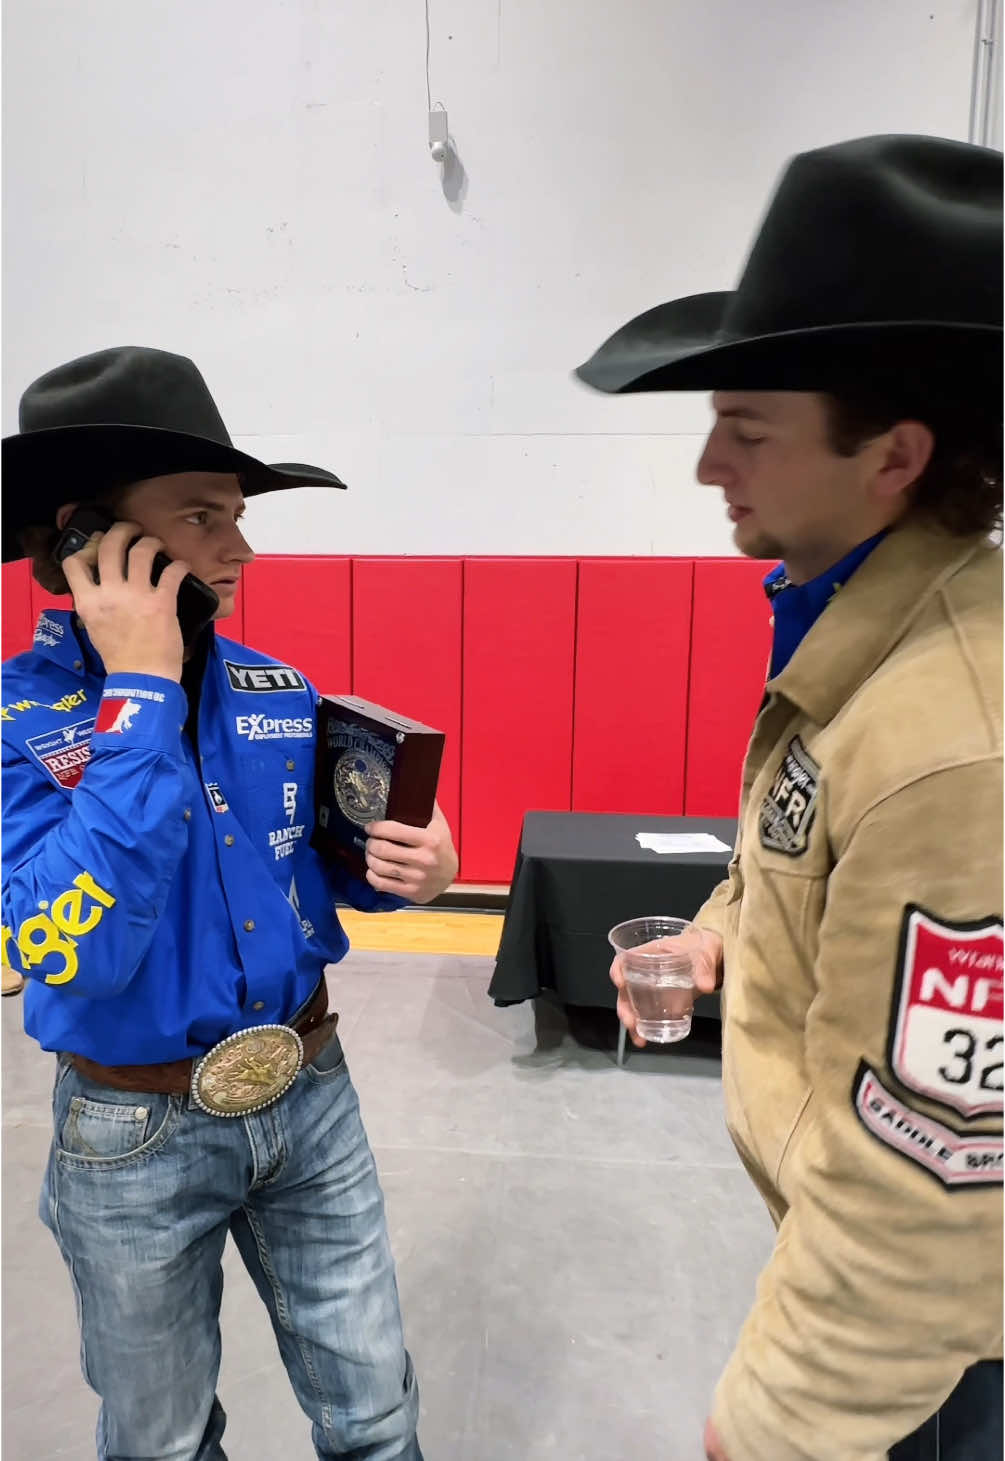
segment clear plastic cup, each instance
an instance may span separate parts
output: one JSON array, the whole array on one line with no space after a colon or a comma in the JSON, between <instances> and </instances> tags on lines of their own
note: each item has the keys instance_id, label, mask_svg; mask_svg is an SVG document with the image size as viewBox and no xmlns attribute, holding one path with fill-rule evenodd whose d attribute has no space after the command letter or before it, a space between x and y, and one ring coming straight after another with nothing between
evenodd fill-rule
<instances>
[{"instance_id":1,"label":"clear plastic cup","mask_svg":"<svg viewBox=\"0 0 1005 1461\"><path fill-rule=\"evenodd\" d=\"M621 957L626 991L636 1015L636 1029L639 1036L650 1042L668 1043L684 1039L690 1032L695 994L694 957L700 942L700 931L686 920L662 916L648 916L629 920L614 927L608 935L610 944Z\"/></svg>"}]
</instances>

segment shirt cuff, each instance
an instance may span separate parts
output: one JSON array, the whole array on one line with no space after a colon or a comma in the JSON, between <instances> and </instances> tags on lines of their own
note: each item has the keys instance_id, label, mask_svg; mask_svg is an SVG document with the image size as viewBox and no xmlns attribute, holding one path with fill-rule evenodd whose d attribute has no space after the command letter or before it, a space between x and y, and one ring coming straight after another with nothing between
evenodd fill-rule
<instances>
[{"instance_id":1,"label":"shirt cuff","mask_svg":"<svg viewBox=\"0 0 1005 1461\"><path fill-rule=\"evenodd\" d=\"M340 885L337 890L337 899L358 912L375 913L392 912L408 906L409 901L396 895L379 892L368 883L347 873L340 880Z\"/></svg>"},{"instance_id":2,"label":"shirt cuff","mask_svg":"<svg viewBox=\"0 0 1005 1461\"><path fill-rule=\"evenodd\" d=\"M94 749L142 749L176 755L181 754L180 738L188 713L188 700L180 684L172 680L156 676L117 673L107 677L99 707L93 736L99 740Z\"/></svg>"}]
</instances>

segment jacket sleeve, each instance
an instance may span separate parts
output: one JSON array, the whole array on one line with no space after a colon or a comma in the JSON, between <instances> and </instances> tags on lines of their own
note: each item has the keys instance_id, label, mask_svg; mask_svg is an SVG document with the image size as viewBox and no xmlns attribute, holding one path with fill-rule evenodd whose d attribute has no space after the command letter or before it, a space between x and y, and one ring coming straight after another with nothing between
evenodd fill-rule
<instances>
[{"instance_id":1,"label":"jacket sleeve","mask_svg":"<svg viewBox=\"0 0 1005 1461\"><path fill-rule=\"evenodd\" d=\"M180 685L154 676L109 676L96 724L115 721L115 705L139 707L123 718L122 728L94 731L90 758L69 801L27 752L3 745L4 825L2 895L2 950L4 963L46 983L89 998L113 997L125 988L149 948L187 842L186 806L190 788L180 739L188 705Z\"/></svg>"},{"instance_id":2,"label":"jacket sleeve","mask_svg":"<svg viewBox=\"0 0 1005 1461\"><path fill-rule=\"evenodd\" d=\"M736 842L733 855L728 866L726 877L715 887L692 921L697 927L705 928L722 936L725 928L725 908L737 895L737 881L739 877L739 854L741 831L738 825Z\"/></svg>"},{"instance_id":3,"label":"jacket sleeve","mask_svg":"<svg viewBox=\"0 0 1005 1461\"><path fill-rule=\"evenodd\" d=\"M942 770L908 785L870 810L855 827L830 875L814 970L816 991L806 1020L807 1100L778 1168L777 1184L790 1204L739 1342L718 1386L713 1415L730 1461L878 1461L937 1410L972 1363L1001 1354L1002 1308L1000 1159L966 1152L1000 1148L1001 1116L962 1117L898 1084L888 1065L889 1034L901 1017L895 996L906 910L919 905L954 929L1001 917L1001 766L986 761ZM889 1095L885 1118L868 1123L857 1097L867 1068ZM990 1160L992 1181L954 1180L935 1168L963 1138L960 1172ZM1001 1091L1000 1050L985 1055L987 1091ZM943 1131L937 1158L913 1144ZM965 1044L949 1042L950 1057ZM907 1112L902 1126L890 1112Z\"/></svg>"},{"instance_id":4,"label":"jacket sleeve","mask_svg":"<svg viewBox=\"0 0 1005 1461\"><path fill-rule=\"evenodd\" d=\"M692 921L698 927L709 930L722 936L724 929L724 911L730 897L731 887L731 874L716 886L706 901L695 915Z\"/></svg>"}]
</instances>

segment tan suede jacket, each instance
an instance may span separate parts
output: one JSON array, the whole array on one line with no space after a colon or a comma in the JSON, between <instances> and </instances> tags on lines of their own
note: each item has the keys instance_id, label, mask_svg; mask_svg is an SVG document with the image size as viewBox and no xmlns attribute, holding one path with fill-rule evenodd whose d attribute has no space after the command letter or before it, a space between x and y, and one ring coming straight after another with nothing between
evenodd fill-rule
<instances>
[{"instance_id":1,"label":"tan suede jacket","mask_svg":"<svg viewBox=\"0 0 1005 1461\"><path fill-rule=\"evenodd\" d=\"M723 1081L728 1125L742 1160L769 1207L779 1233L752 1308L717 1390L713 1416L731 1461L877 1461L940 1406L970 1363L1002 1354L1002 653L1001 554L983 541L954 539L910 522L890 534L835 596L782 673L769 682L745 762L739 840L727 877L695 918L724 937Z\"/></svg>"}]
</instances>

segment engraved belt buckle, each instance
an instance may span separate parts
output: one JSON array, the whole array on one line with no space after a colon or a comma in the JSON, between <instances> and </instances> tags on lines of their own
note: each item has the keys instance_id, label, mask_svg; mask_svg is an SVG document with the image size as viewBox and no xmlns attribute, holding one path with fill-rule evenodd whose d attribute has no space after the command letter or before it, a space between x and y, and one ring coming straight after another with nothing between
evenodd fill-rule
<instances>
[{"instance_id":1,"label":"engraved belt buckle","mask_svg":"<svg viewBox=\"0 0 1005 1461\"><path fill-rule=\"evenodd\" d=\"M262 1025L237 1032L217 1044L194 1064L191 1082L191 1096L203 1112L222 1117L237 1117L259 1111L274 1103L292 1086L303 1064L303 1044L297 1031L286 1025Z\"/></svg>"}]
</instances>

